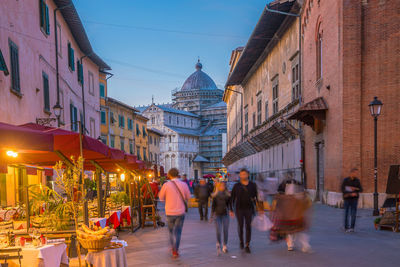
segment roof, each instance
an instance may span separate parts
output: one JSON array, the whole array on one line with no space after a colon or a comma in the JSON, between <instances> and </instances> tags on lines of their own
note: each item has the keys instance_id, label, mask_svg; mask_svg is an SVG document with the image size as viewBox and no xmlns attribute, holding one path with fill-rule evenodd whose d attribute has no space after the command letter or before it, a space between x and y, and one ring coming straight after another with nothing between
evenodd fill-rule
<instances>
[{"instance_id":1,"label":"roof","mask_svg":"<svg viewBox=\"0 0 400 267\"><path fill-rule=\"evenodd\" d=\"M198 129L193 129L177 127L169 126L165 126L177 133L181 135L195 136L199 136L200 134Z\"/></svg>"},{"instance_id":2,"label":"roof","mask_svg":"<svg viewBox=\"0 0 400 267\"><path fill-rule=\"evenodd\" d=\"M225 87L232 85L236 85L241 84L251 69L268 45L269 43L273 41L275 34L287 16L280 14L270 12L265 8L258 22L245 47L233 71L228 78ZM290 12L296 0L287 0L285 1L275 1L267 5L268 9L278 10L284 12Z\"/></svg>"},{"instance_id":3,"label":"roof","mask_svg":"<svg viewBox=\"0 0 400 267\"><path fill-rule=\"evenodd\" d=\"M99 66L100 69L105 70L111 70L110 66L105 63L93 50L85 30L75 7L72 0L54 0L54 2L58 8L63 8L60 11L70 30L81 51L91 59L95 64Z\"/></svg>"},{"instance_id":4,"label":"roof","mask_svg":"<svg viewBox=\"0 0 400 267\"><path fill-rule=\"evenodd\" d=\"M182 115L190 116L195 117L199 117L199 115L189 112L183 110L175 109L174 108L163 105L157 105L155 106L161 109L166 112L174 113Z\"/></svg>"},{"instance_id":5,"label":"roof","mask_svg":"<svg viewBox=\"0 0 400 267\"><path fill-rule=\"evenodd\" d=\"M226 108L227 106L227 104L223 101L219 101L221 102L218 102L209 106L208 106L203 109L211 109Z\"/></svg>"},{"instance_id":6,"label":"roof","mask_svg":"<svg viewBox=\"0 0 400 267\"><path fill-rule=\"evenodd\" d=\"M198 154L198 156L197 154L193 160L193 162L209 162L209 160L202 156Z\"/></svg>"},{"instance_id":7,"label":"roof","mask_svg":"<svg viewBox=\"0 0 400 267\"><path fill-rule=\"evenodd\" d=\"M325 118L325 113L327 109L328 111L328 107L323 97L319 97L307 103L302 106L294 113L287 118L289 120L297 120L301 121L307 125L311 126L315 125L314 124L315 117L316 118L321 120Z\"/></svg>"},{"instance_id":8,"label":"roof","mask_svg":"<svg viewBox=\"0 0 400 267\"><path fill-rule=\"evenodd\" d=\"M107 96L106 101L116 104L132 111L136 113L137 112L138 112L140 111L131 106L113 98L109 97L108 98Z\"/></svg>"},{"instance_id":9,"label":"roof","mask_svg":"<svg viewBox=\"0 0 400 267\"><path fill-rule=\"evenodd\" d=\"M151 132L156 134L160 136L163 136L163 133L160 131L154 128L149 128L146 130L150 133Z\"/></svg>"},{"instance_id":10,"label":"roof","mask_svg":"<svg viewBox=\"0 0 400 267\"><path fill-rule=\"evenodd\" d=\"M133 108L137 109L140 113L142 113L150 106L137 106Z\"/></svg>"},{"instance_id":11,"label":"roof","mask_svg":"<svg viewBox=\"0 0 400 267\"><path fill-rule=\"evenodd\" d=\"M184 83L181 89L182 90L195 90L193 89L202 90L213 90L218 89L215 83L212 78L202 71L202 65L199 61L196 65L196 71L189 76Z\"/></svg>"}]
</instances>

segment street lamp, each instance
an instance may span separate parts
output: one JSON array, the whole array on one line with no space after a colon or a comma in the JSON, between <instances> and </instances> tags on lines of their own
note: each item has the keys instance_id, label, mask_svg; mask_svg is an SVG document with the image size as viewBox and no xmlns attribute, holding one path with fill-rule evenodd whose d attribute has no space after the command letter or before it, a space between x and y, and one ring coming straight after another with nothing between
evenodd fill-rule
<instances>
[{"instance_id":1,"label":"street lamp","mask_svg":"<svg viewBox=\"0 0 400 267\"><path fill-rule=\"evenodd\" d=\"M53 109L54 113L54 115L55 115L57 119L58 127L60 126L60 119L62 108L58 102L54 105Z\"/></svg>"},{"instance_id":2,"label":"street lamp","mask_svg":"<svg viewBox=\"0 0 400 267\"><path fill-rule=\"evenodd\" d=\"M379 214L378 205L377 178L378 180L377 165L377 120L379 115L380 115L383 104L379 99L375 96L373 101L369 104L370 112L374 119L374 191L373 195L374 199L374 205L373 216L378 216Z\"/></svg>"}]
</instances>

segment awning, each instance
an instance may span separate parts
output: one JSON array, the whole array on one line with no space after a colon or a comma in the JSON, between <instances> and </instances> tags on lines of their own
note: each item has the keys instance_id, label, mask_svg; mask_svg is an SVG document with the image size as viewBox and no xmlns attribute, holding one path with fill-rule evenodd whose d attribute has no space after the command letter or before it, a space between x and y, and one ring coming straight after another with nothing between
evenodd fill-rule
<instances>
[{"instance_id":1,"label":"awning","mask_svg":"<svg viewBox=\"0 0 400 267\"><path fill-rule=\"evenodd\" d=\"M305 104L298 109L299 110L287 118L289 120L297 120L303 122L303 123L312 127L314 126L314 119L323 120L325 119L326 110L328 110L328 107L323 97L319 97Z\"/></svg>"}]
</instances>

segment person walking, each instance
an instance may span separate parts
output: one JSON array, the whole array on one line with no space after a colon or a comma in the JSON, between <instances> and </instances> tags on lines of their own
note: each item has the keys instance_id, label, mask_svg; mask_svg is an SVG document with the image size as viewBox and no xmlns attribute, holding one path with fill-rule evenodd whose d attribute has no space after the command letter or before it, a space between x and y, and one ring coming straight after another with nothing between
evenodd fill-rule
<instances>
[{"instance_id":1,"label":"person walking","mask_svg":"<svg viewBox=\"0 0 400 267\"><path fill-rule=\"evenodd\" d=\"M344 179L341 186L341 190L343 194L344 204L344 230L347 232L354 232L354 228L355 226L357 209L358 203L359 193L362 192L362 188L360 180L357 178L358 172L358 168L353 168L350 172L350 176L345 178ZM350 224L348 223L350 218Z\"/></svg>"},{"instance_id":2,"label":"person walking","mask_svg":"<svg viewBox=\"0 0 400 267\"><path fill-rule=\"evenodd\" d=\"M233 211L230 198L230 194L226 188L225 182L220 182L216 184L216 192L213 196L212 201L212 213L211 217L214 221L215 219L217 242L216 246L217 250L217 254L219 255L221 251L221 236L223 230L223 239L222 252L227 254L228 250L227 248L229 225L229 212Z\"/></svg>"},{"instance_id":3,"label":"person walking","mask_svg":"<svg viewBox=\"0 0 400 267\"><path fill-rule=\"evenodd\" d=\"M179 257L179 248L181 237L181 235L185 217L185 213L187 210L187 202L191 197L189 189L186 183L179 180L179 172L177 168L172 168L168 171L167 178L170 180L164 184L159 193L159 199L166 202L165 205L165 211L167 219L171 249L172 249L172 257L175 258Z\"/></svg>"},{"instance_id":4,"label":"person walking","mask_svg":"<svg viewBox=\"0 0 400 267\"><path fill-rule=\"evenodd\" d=\"M209 186L204 179L201 179L199 184L195 189L195 196L198 201L198 208L199 210L200 220L204 220L207 221L208 219L208 206L209 198L211 194L211 191Z\"/></svg>"},{"instance_id":5,"label":"person walking","mask_svg":"<svg viewBox=\"0 0 400 267\"><path fill-rule=\"evenodd\" d=\"M232 190L231 194L231 198L232 206L235 208L235 212L238 223L238 233L240 241L240 248L245 250L246 253L251 253L250 249L251 233L251 225L252 219L254 215L257 201L257 187L255 183L249 181L249 171L246 169L241 169L239 175L240 181L235 184ZM246 229L246 242L244 244L243 231L244 224Z\"/></svg>"}]
</instances>

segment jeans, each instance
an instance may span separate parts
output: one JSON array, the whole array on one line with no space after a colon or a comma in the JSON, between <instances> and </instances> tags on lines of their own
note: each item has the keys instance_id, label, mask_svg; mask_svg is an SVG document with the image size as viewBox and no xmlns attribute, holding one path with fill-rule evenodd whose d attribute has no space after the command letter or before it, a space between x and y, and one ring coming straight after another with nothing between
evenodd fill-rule
<instances>
[{"instance_id":1,"label":"jeans","mask_svg":"<svg viewBox=\"0 0 400 267\"><path fill-rule=\"evenodd\" d=\"M243 235L243 228L245 224L246 230L246 245L250 245L249 244L251 240L251 224L253 216L253 211L251 210L237 210L236 212L236 216L238 223L238 233L241 245L242 244L244 244Z\"/></svg>"},{"instance_id":2,"label":"jeans","mask_svg":"<svg viewBox=\"0 0 400 267\"><path fill-rule=\"evenodd\" d=\"M200 201L198 202L198 206L200 217L201 219L205 218L206 220L208 217L208 200L206 201Z\"/></svg>"},{"instance_id":3,"label":"jeans","mask_svg":"<svg viewBox=\"0 0 400 267\"><path fill-rule=\"evenodd\" d=\"M345 217L344 218L344 225L345 229L350 229L348 228L354 229L355 225L356 217L357 210L358 200L357 198L353 199L345 199L344 202ZM348 219L350 216L351 222L350 226L349 228Z\"/></svg>"},{"instance_id":4,"label":"jeans","mask_svg":"<svg viewBox=\"0 0 400 267\"><path fill-rule=\"evenodd\" d=\"M167 221L169 233L170 243L171 246L174 251L178 251L180 243L182 230L185 216L183 215L179 215L181 216L165 216L167 217Z\"/></svg>"},{"instance_id":5,"label":"jeans","mask_svg":"<svg viewBox=\"0 0 400 267\"><path fill-rule=\"evenodd\" d=\"M220 246L221 244L221 231L223 227L223 245L225 245L226 247L228 240L229 222L229 216L227 215L218 215L220 216L216 216L215 220L216 230L217 242Z\"/></svg>"}]
</instances>

